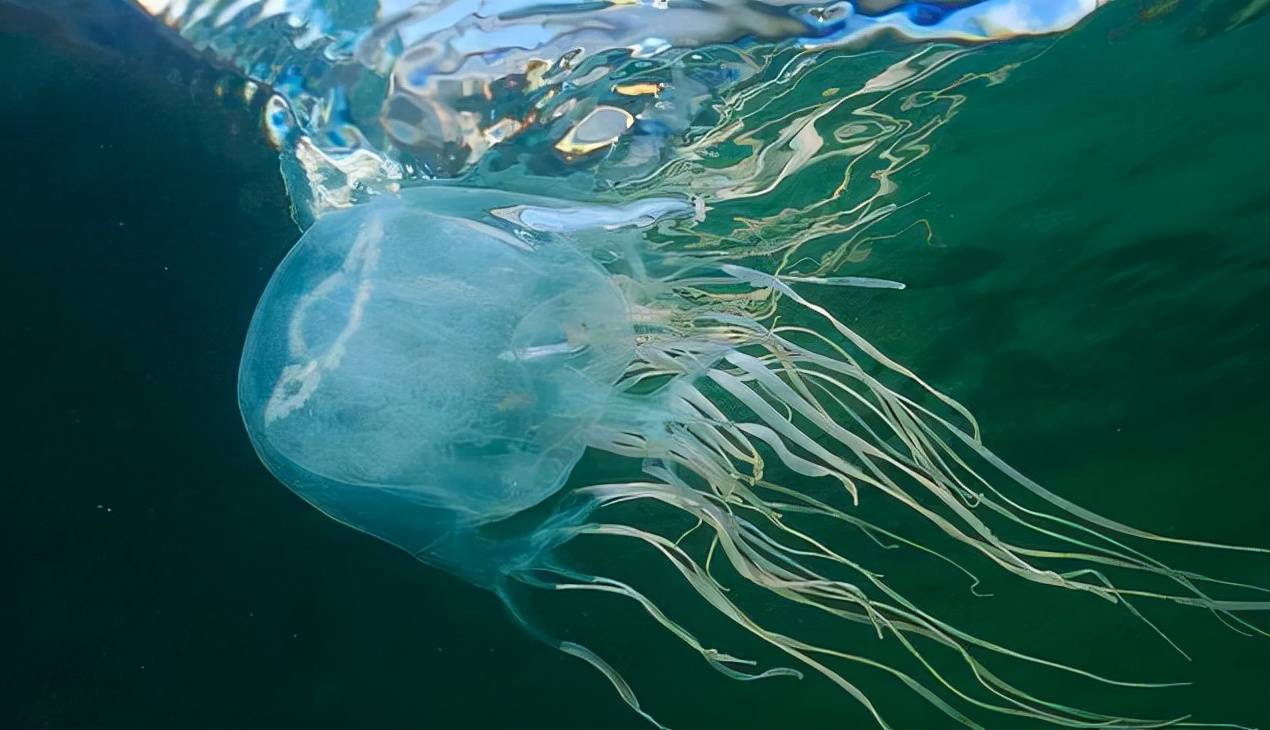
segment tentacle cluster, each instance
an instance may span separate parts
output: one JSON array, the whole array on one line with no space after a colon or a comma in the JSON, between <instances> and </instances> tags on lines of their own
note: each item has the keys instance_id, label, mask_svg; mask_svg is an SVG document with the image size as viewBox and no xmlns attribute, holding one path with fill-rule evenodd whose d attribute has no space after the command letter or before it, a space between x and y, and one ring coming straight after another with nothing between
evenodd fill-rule
<instances>
[{"instance_id":1,"label":"tentacle cluster","mask_svg":"<svg viewBox=\"0 0 1270 730\"><path fill-rule=\"evenodd\" d=\"M877 573L827 546L825 540L799 527L801 518L825 518L856 528L885 548L906 547L935 556L978 581L968 568L932 548L859 517L866 503L882 494L1010 573L1034 583L1083 592L1122 606L1146 623L1133 599L1159 599L1208 609L1236 630L1264 633L1236 612L1270 609L1270 600L1236 601L1214 599L1203 585L1265 590L1174 569L1126 543L1133 539L1240 550L1267 551L1164 537L1123 525L1065 501L1006 464L983 445L974 417L965 408L880 352L831 313L794 290L790 280L731 264L717 264L706 274L679 273L642 290L645 303L636 305L644 330L637 356L620 388L663 405L656 426L619 418L593 435L594 447L644 461L647 480L583 487L573 495L595 504L590 522L568 528L571 536L592 535L640 541L658 552L710 606L755 636L832 681L864 706L881 727L890 727L864 692L833 666L843 660L870 666L893 676L944 714L966 727L980 728L969 707L1075 728L1199 726L1185 718L1152 720L1099 713L1042 699L991 673L979 657L994 654L1111 684L1132 687L1172 686L1115 680L1002 646L952 626L918 607ZM743 581L790 602L873 628L879 640L890 636L916 660L917 676L870 658L768 628L733 599L711 564L722 558ZM710 648L633 586L610 577L578 573L549 559L513 577L524 583L560 591L596 591L626 596L720 671L743 681L799 673L792 669L750 671L748 662ZM656 502L686 514L710 536L704 556L693 555L683 542L648 528L603 520L606 507L636 500ZM829 480L841 498L824 498L768 478L772 460L805 483ZM948 677L927 656L934 645L960 656L979 689ZM598 656L573 643L559 646L603 670L631 706L643 713L626 681ZM1148 575L1175 586L1172 591L1121 586L1110 577L1126 573ZM780 324L785 302L820 325ZM821 279L810 283L879 286L886 282ZM1005 532L1027 536L1026 541L1007 539ZM1034 502L1049 504L1048 512L1027 505Z\"/></svg>"}]
</instances>

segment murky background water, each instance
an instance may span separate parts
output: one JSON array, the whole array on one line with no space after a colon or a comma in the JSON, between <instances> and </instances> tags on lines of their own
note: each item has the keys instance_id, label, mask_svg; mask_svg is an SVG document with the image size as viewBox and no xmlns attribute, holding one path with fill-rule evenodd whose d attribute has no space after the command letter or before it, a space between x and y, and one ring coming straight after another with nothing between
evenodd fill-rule
<instances>
[{"instance_id":1,"label":"murky background water","mask_svg":"<svg viewBox=\"0 0 1270 730\"><path fill-rule=\"evenodd\" d=\"M21 728L326 728L645 727L590 668L531 640L508 622L495 598L325 518L271 479L252 453L235 408L234 381L243 333L259 292L297 233L273 151L260 131L261 100L246 104L231 79L172 45L136 14L98 2L67 3L58 8L71 23L0 2L0 57L10 72L0 90L0 135L7 153L0 208L8 249L3 275L8 468L0 486L8 592L0 610L8 635L0 685L0 726ZM904 147L917 161L890 174L908 204L860 241L847 273L904 280L907 291L834 291L832 304L856 329L971 406L1001 455L1063 495L1148 529L1264 546L1270 543L1269 450L1270 268L1269 20L1262 18L1225 33L1221 23L1248 3L1120 1L1065 37L994 46L930 79L932 114L936 130ZM1196 682L1188 688L1133 692L1075 683L1050 693L1104 709L1269 724L1270 640L1238 636L1201 611L1150 605L1150 616L1192 655L1188 663L1125 611L984 573L994 599L975 598L937 562L892 570L935 611L1022 647L1116 676ZM628 606L599 601L570 609L663 720L674 727L795 728L866 726L864 711L817 678L736 685L711 672ZM822 198L842 177L818 173L792 179L768 197L730 202L732 214L782 226L782 211ZM859 670L853 674L899 728L941 727L941 719L892 682ZM1163 551L1187 567L1270 586L1270 561L1222 554ZM784 111L819 105L829 80L809 79L794 88ZM690 185L700 171L686 170L660 185ZM962 75L1004 69L1004 77L965 82ZM1056 678L1018 669L1012 676L1045 683ZM847 89L852 69L827 68Z\"/></svg>"}]
</instances>

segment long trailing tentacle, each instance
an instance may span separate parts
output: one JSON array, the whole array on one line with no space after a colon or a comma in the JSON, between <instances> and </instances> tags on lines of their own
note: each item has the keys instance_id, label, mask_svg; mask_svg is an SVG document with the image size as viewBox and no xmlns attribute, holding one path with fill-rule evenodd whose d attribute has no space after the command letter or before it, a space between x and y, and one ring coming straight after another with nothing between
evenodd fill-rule
<instances>
[{"instance_id":1,"label":"long trailing tentacle","mask_svg":"<svg viewBox=\"0 0 1270 730\"><path fill-rule=\"evenodd\" d=\"M828 579L809 570L799 561L810 556L851 563L820 545L812 553L772 539L748 521L683 483L646 482L590 486L582 491L602 506L648 498L681 510L708 524L732 567L748 581L802 605L815 607L847 620L868 623L894 637L944 689L973 706L998 713L1030 718L1065 727L1086 728L1104 727L1145 728L1198 725L1183 718L1156 721L1091 712L1034 697L991 673L966 647L971 645L1078 674L1100 681L1133 686L1171 686L1120 682L1010 651L956 631L916 609L891 589L885 589L897 603L868 599L859 588L843 581ZM861 702L883 728L889 726L860 689L817 656L862 664L887 672L964 727L979 728L979 724L908 673L878 661L829 646L814 644L767 628L730 597L714 575L673 540L645 529L614 523L598 523L574 529L577 534L635 538L656 549L709 605L754 635L825 676ZM700 641L634 588L615 580L552 567L537 569L553 577L520 576L531 584L561 590L594 590L620 594L637 601L653 618L712 662L722 654L703 647ZM908 636L920 636L955 650L970 668L978 683L1000 701L993 703L970 695L934 668ZM748 679L793 673L785 668L744 677ZM860 569L875 585L885 588L879 576Z\"/></svg>"},{"instance_id":2,"label":"long trailing tentacle","mask_svg":"<svg viewBox=\"0 0 1270 730\"><path fill-rule=\"evenodd\" d=\"M642 309L640 346L619 390L656 398L656 418L616 418L593 433L592 446L645 461L646 482L597 485L574 490L574 498L591 500L597 509L634 500L653 501L687 515L694 526L675 537L645 527L604 521L566 528L572 538L588 535L634 539L662 554L705 602L753 635L824 676L861 703L881 727L888 727L878 708L832 664L844 660L887 672L961 726L979 728L978 722L956 705L1073 728L1242 727L1199 723L1185 717L1157 720L1111 715L1040 698L1006 681L984 665L981 654L1013 659L1110 685L1140 688L1177 686L1109 678L989 641L935 617L893 587L882 575L839 553L797 523L804 518L823 518L854 527L885 549L909 548L936 557L969 577L976 597L979 578L961 561L855 514L879 494L1009 573L1035 583L1082 592L1120 605L1183 652L1136 607L1134 599L1155 599L1209 609L1234 629L1262 632L1234 612L1270 609L1270 601L1214 599L1201 585L1265 592L1262 588L1172 568L1130 544L1131 539L1257 552L1266 550L1160 536L1100 516L1042 488L989 451L969 410L883 354L822 307L804 298L778 276L726 263L708 273L687 265L650 290L681 297L676 315ZM773 630L748 613L710 566L718 554L742 580L790 603L871 628L879 639L893 638L920 671L918 675L865 656ZM743 680L796 675L796 669L745 670L753 664L709 647L637 588L614 577L587 574L548 560L514 577L538 588L609 593L635 601L654 620L726 675ZM812 483L837 485L845 503L779 482L768 475L769 461ZM779 323L782 298L827 321L835 337L806 326ZM571 652L601 669L631 706L644 713L617 670L576 644ZM969 687L945 673L927 655L933 645L953 653L975 682ZM1117 584L1109 572L1155 576L1173 583L1174 592ZM685 538L701 528L710 536L704 556L694 557ZM801 278L799 283L883 286L879 282ZM888 373L927 397L924 401L888 384ZM1006 525L1033 538L1023 545L998 530ZM1025 505L1026 494L1051 506L1053 513Z\"/></svg>"}]
</instances>

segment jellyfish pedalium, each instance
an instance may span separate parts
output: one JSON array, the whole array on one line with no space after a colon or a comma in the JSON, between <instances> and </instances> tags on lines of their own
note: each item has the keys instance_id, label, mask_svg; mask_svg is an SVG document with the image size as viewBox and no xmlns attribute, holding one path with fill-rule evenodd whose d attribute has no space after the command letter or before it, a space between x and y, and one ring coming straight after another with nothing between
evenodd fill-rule
<instances>
[{"instance_id":1,"label":"jellyfish pedalium","mask_svg":"<svg viewBox=\"0 0 1270 730\"><path fill-rule=\"evenodd\" d=\"M516 608L512 585L626 596L723 674L742 680L801 674L790 667L765 670L709 646L636 587L610 576L582 573L554 558L561 545L587 534L641 543L659 554L716 613L841 687L887 728L884 716L836 664L855 661L890 674L959 724L981 727L962 707L1004 713L1069 727L1152 727L1179 724L1103 714L1040 699L995 675L979 660L982 654L1000 655L1114 684L1127 684L1006 648L941 621L794 518L812 515L889 543L931 550L869 521L869 502L888 500L1017 577L1122 603L1145 596L1210 609L1232 624L1252 628L1234 612L1270 608L1270 603L1211 599L1202 576L1169 568L1126 543L1133 539L1225 547L1158 536L1100 517L1042 488L986 450L970 412L882 353L798 289L814 285L899 286L874 279L800 277L764 272L715 251L678 252L649 243L648 230L703 213L686 199L651 199L615 206L538 199L496 191L432 185L326 215L307 231L274 274L252 320L241 364L239 399L248 430L261 459L282 482L329 515L502 596L517 618L535 633L604 672L630 706L651 720L618 670L579 643L551 639ZM724 560L738 578L782 601L875 628L877 636L895 638L925 676L768 627L739 604L710 567ZM710 535L708 553L698 556L657 526L605 520L611 505L647 501L684 514ZM586 448L642 461L642 479L573 487L543 513L542 505L561 491ZM977 688L950 682L924 657L939 646L964 662ZM1111 570L1171 582L1174 592L1123 587L1107 578ZM1030 536L1025 545L1001 536L1002 525ZM791 306L807 316L783 325L779 313ZM828 497L803 489L804 482L832 486ZM775 466L798 479L781 484L769 476Z\"/></svg>"}]
</instances>

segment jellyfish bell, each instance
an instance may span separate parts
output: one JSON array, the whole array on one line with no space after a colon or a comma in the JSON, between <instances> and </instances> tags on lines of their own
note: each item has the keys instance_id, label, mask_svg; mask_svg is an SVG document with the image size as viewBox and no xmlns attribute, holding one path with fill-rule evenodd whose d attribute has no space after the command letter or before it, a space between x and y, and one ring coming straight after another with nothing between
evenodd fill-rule
<instances>
[{"instance_id":1,"label":"jellyfish bell","mask_svg":"<svg viewBox=\"0 0 1270 730\"><path fill-rule=\"evenodd\" d=\"M275 272L255 312L243 352L238 392L241 409L255 448L274 475L327 514L482 584L526 555L496 553L530 549L525 545L493 545L477 538L478 527L524 511L558 490L583 452L589 432L604 415L613 387L633 358L635 336L622 292L591 257L550 234L528 235L446 210L445 198L490 200L491 195L415 191L408 199L386 198L322 218L304 234Z\"/></svg>"}]
</instances>

